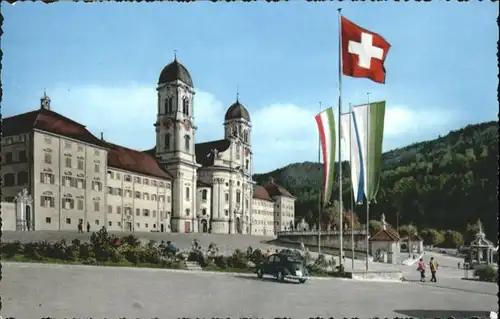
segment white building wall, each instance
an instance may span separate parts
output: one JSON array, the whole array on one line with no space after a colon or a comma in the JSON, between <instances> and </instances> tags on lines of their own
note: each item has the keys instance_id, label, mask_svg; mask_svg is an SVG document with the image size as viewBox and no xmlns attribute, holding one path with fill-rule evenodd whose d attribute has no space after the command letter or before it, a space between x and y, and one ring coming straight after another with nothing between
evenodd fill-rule
<instances>
[{"instance_id":1,"label":"white building wall","mask_svg":"<svg viewBox=\"0 0 500 319\"><path fill-rule=\"evenodd\" d=\"M275 233L274 228L274 203L270 201L262 200L253 198L252 210L252 227L251 234L261 236L274 236Z\"/></svg>"},{"instance_id":2,"label":"white building wall","mask_svg":"<svg viewBox=\"0 0 500 319\"><path fill-rule=\"evenodd\" d=\"M1 213L2 221L2 225L1 230L4 231L15 231L16 229L16 210L15 203L9 202L2 202L1 205L2 212Z\"/></svg>"}]
</instances>

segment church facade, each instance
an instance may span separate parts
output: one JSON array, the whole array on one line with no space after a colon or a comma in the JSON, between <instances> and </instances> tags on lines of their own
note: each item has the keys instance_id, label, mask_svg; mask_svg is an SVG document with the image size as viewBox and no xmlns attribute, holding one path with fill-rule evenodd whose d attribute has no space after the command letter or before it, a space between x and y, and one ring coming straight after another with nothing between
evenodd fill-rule
<instances>
[{"instance_id":1,"label":"church facade","mask_svg":"<svg viewBox=\"0 0 500 319\"><path fill-rule=\"evenodd\" d=\"M157 87L157 119L154 123L156 142L154 147L143 152L115 144L95 136L83 125L52 110L49 97L43 96L40 109L3 119L2 157L3 201L12 202L20 191L26 190L32 196L32 205L15 219L23 230L77 230L79 224L94 230L103 226L114 231L203 232L222 234L247 234L272 236L278 231L288 229L294 222L295 199L286 189L272 182L264 186L257 185L252 179L252 125L249 112L238 100L229 107L223 120L223 139L195 144L197 128L194 119L194 85L188 70L175 59L162 70Z\"/></svg>"}]
</instances>

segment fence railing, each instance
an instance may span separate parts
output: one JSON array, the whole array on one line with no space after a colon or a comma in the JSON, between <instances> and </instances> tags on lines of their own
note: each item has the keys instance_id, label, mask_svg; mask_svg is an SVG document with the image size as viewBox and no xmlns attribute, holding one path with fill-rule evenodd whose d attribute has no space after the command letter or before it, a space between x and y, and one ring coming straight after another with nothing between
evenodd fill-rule
<instances>
[{"instance_id":1,"label":"fence railing","mask_svg":"<svg viewBox=\"0 0 500 319\"><path fill-rule=\"evenodd\" d=\"M307 236L318 235L319 231L301 231L293 230L291 231L280 231L276 233L277 237L284 236ZM343 235L351 235L352 233L355 235L365 235L367 234L366 230L362 229L358 229L352 230L348 229L343 231ZM340 231L334 230L336 231L321 231L321 235L327 235L340 236Z\"/></svg>"}]
</instances>

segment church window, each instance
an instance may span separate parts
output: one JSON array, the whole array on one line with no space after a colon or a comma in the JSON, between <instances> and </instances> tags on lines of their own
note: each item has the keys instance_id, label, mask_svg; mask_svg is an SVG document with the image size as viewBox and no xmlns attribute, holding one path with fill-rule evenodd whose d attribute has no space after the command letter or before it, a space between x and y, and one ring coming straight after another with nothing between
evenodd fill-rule
<instances>
[{"instance_id":1,"label":"church window","mask_svg":"<svg viewBox=\"0 0 500 319\"><path fill-rule=\"evenodd\" d=\"M186 216L189 216L190 215L190 211L191 210L187 209L185 211Z\"/></svg>"},{"instance_id":2,"label":"church window","mask_svg":"<svg viewBox=\"0 0 500 319\"><path fill-rule=\"evenodd\" d=\"M165 138L164 142L165 150L169 150L170 148L171 135L168 132L166 135L165 133Z\"/></svg>"},{"instance_id":3,"label":"church window","mask_svg":"<svg viewBox=\"0 0 500 319\"><path fill-rule=\"evenodd\" d=\"M244 134L244 142L247 143L248 143L248 131L245 131Z\"/></svg>"},{"instance_id":4,"label":"church window","mask_svg":"<svg viewBox=\"0 0 500 319\"><path fill-rule=\"evenodd\" d=\"M168 97L165 101L165 110L167 114L169 114L173 113L173 97Z\"/></svg>"},{"instance_id":5,"label":"church window","mask_svg":"<svg viewBox=\"0 0 500 319\"><path fill-rule=\"evenodd\" d=\"M202 215L206 215L207 214L207 210L205 209L206 208L202 209Z\"/></svg>"},{"instance_id":6,"label":"church window","mask_svg":"<svg viewBox=\"0 0 500 319\"><path fill-rule=\"evenodd\" d=\"M224 210L225 216L228 216L229 214L228 210Z\"/></svg>"},{"instance_id":7,"label":"church window","mask_svg":"<svg viewBox=\"0 0 500 319\"><path fill-rule=\"evenodd\" d=\"M202 200L205 201L207 200L207 192L208 194L207 190L202 190Z\"/></svg>"},{"instance_id":8,"label":"church window","mask_svg":"<svg viewBox=\"0 0 500 319\"><path fill-rule=\"evenodd\" d=\"M237 191L236 196L236 202L239 204L241 201L241 195L240 191Z\"/></svg>"},{"instance_id":9,"label":"church window","mask_svg":"<svg viewBox=\"0 0 500 319\"><path fill-rule=\"evenodd\" d=\"M245 165L245 169L248 170L249 168L249 161L247 158Z\"/></svg>"},{"instance_id":10,"label":"church window","mask_svg":"<svg viewBox=\"0 0 500 319\"><path fill-rule=\"evenodd\" d=\"M190 200L190 188L188 187L187 186L185 190L186 192L185 197L187 202L188 201Z\"/></svg>"},{"instance_id":11,"label":"church window","mask_svg":"<svg viewBox=\"0 0 500 319\"><path fill-rule=\"evenodd\" d=\"M185 138L185 150L188 151L190 150L190 137L189 135L185 135L184 140Z\"/></svg>"},{"instance_id":12,"label":"church window","mask_svg":"<svg viewBox=\"0 0 500 319\"><path fill-rule=\"evenodd\" d=\"M225 193L225 200L227 204L229 201L229 194L227 193Z\"/></svg>"},{"instance_id":13,"label":"church window","mask_svg":"<svg viewBox=\"0 0 500 319\"><path fill-rule=\"evenodd\" d=\"M235 126L233 126L233 134L234 136L238 136L238 128L235 124Z\"/></svg>"},{"instance_id":14,"label":"church window","mask_svg":"<svg viewBox=\"0 0 500 319\"><path fill-rule=\"evenodd\" d=\"M183 114L187 116L189 116L189 103L188 98L184 98L183 101Z\"/></svg>"}]
</instances>

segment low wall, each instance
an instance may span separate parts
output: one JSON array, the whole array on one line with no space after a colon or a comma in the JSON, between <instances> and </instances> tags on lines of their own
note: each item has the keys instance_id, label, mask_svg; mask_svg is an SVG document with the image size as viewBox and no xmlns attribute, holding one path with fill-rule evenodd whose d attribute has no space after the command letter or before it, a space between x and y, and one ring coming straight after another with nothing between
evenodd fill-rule
<instances>
[{"instance_id":1,"label":"low wall","mask_svg":"<svg viewBox=\"0 0 500 319\"><path fill-rule=\"evenodd\" d=\"M15 203L7 202L1 202L1 211L2 225L1 227L2 231L15 231L16 229L16 210Z\"/></svg>"},{"instance_id":2,"label":"low wall","mask_svg":"<svg viewBox=\"0 0 500 319\"><path fill-rule=\"evenodd\" d=\"M285 231L283 232L277 232L277 238L273 244L285 246L291 246L294 248L300 248L302 242L311 251L316 251L318 244L318 231ZM319 236L321 249L324 252L328 254L338 255L340 248L340 231L322 231ZM366 230L354 230L354 243L355 259L366 259ZM343 232L343 240L344 256L348 258L352 258L351 241L351 230L347 230Z\"/></svg>"},{"instance_id":3,"label":"low wall","mask_svg":"<svg viewBox=\"0 0 500 319\"><path fill-rule=\"evenodd\" d=\"M351 278L355 280L370 281L386 281L399 282L403 281L403 271L361 271L359 272L351 272Z\"/></svg>"}]
</instances>

